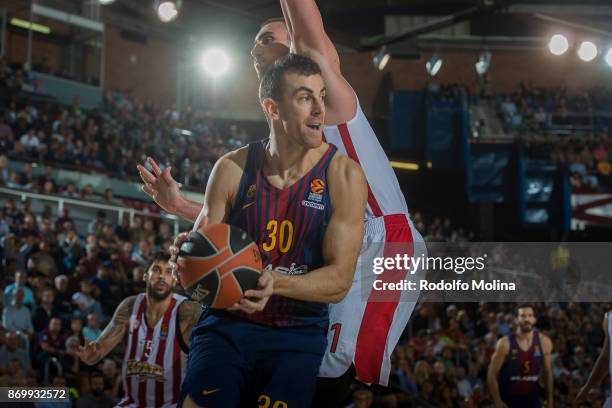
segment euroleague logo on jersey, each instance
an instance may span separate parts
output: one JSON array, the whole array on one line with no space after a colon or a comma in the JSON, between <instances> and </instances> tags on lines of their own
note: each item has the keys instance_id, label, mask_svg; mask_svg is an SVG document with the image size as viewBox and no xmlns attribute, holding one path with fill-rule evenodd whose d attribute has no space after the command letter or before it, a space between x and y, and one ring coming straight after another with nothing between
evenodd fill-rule
<instances>
[{"instance_id":1,"label":"euroleague logo on jersey","mask_svg":"<svg viewBox=\"0 0 612 408\"><path fill-rule=\"evenodd\" d=\"M325 183L322 179L316 178L310 184L310 191L308 195L307 200L302 200L302 205L308 207L319 210L324 210L325 206L321 202L323 198L323 193L325 190Z\"/></svg>"},{"instance_id":2,"label":"euroleague logo on jersey","mask_svg":"<svg viewBox=\"0 0 612 408\"><path fill-rule=\"evenodd\" d=\"M312 181L310 185L310 189L311 193L317 194L321 194L324 192L325 188L325 182L318 178Z\"/></svg>"}]
</instances>

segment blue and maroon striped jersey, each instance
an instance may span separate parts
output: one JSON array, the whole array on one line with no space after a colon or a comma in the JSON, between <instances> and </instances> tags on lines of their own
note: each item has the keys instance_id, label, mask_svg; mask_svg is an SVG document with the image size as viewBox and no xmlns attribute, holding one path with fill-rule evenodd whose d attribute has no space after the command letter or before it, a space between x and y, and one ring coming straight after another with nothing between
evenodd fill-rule
<instances>
[{"instance_id":1,"label":"blue and maroon striped jersey","mask_svg":"<svg viewBox=\"0 0 612 408\"><path fill-rule=\"evenodd\" d=\"M517 341L515 333L509 336L510 348L509 352L500 371L499 379L500 387L500 393L502 397L507 396L511 397L531 395L539 393L539 377L541 369L543 365L543 352L538 331L534 331L531 347L526 351L522 350Z\"/></svg>"},{"instance_id":2,"label":"blue and maroon striped jersey","mask_svg":"<svg viewBox=\"0 0 612 408\"><path fill-rule=\"evenodd\" d=\"M332 144L314 167L292 186L284 189L279 189L269 183L263 172L267 139L248 145L248 156L235 203L229 218L229 223L246 231L259 246L264 267L291 275L304 274L323 266L322 242L332 211L331 202L327 185L327 169L337 149ZM240 315L255 322L279 327L313 325L325 327L328 319L328 304L302 301L275 295L270 298L263 312Z\"/></svg>"}]
</instances>

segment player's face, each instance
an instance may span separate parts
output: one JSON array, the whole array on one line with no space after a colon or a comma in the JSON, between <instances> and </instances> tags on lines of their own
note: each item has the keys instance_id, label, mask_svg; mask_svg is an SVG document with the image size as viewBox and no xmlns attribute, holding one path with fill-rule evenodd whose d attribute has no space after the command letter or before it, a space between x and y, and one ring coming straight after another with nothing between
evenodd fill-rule
<instances>
[{"instance_id":1,"label":"player's face","mask_svg":"<svg viewBox=\"0 0 612 408\"><path fill-rule=\"evenodd\" d=\"M283 99L278 105L279 118L283 123L287 135L300 145L309 148L318 148L323 141L323 127L325 116L325 86L321 75L313 75L307 76L296 74L286 74L284 80L284 94Z\"/></svg>"},{"instance_id":2,"label":"player's face","mask_svg":"<svg viewBox=\"0 0 612 408\"><path fill-rule=\"evenodd\" d=\"M518 311L518 324L520 329L522 333L528 333L532 331L536 321L533 309L530 306L525 308L520 308Z\"/></svg>"},{"instance_id":3,"label":"player's face","mask_svg":"<svg viewBox=\"0 0 612 408\"><path fill-rule=\"evenodd\" d=\"M146 273L144 275L144 279L146 283L146 287L147 295L154 299L161 300L165 299L170 296L174 288L176 282L172 274L171 267L167 261L158 261L153 263Z\"/></svg>"},{"instance_id":4,"label":"player's face","mask_svg":"<svg viewBox=\"0 0 612 408\"><path fill-rule=\"evenodd\" d=\"M255 41L251 53L255 69L260 80L267 69L278 59L288 54L290 49L290 40L288 31L284 22L272 22L261 27L255 38Z\"/></svg>"}]
</instances>

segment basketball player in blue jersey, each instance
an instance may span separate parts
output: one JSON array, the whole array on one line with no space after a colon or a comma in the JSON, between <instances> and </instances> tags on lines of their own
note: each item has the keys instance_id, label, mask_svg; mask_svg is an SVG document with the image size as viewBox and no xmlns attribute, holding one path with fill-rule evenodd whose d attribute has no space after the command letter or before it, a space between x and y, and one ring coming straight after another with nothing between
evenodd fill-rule
<instances>
[{"instance_id":1,"label":"basketball player in blue jersey","mask_svg":"<svg viewBox=\"0 0 612 408\"><path fill-rule=\"evenodd\" d=\"M612 319L609 311L604 316L602 324L602 328L605 334L604 344L586 383L580 390L575 399L574 404L577 406L587 400L590 390L598 386L606 377L612 373L612 356L610 353L610 336L612 332ZM609 395L604 403L603 408L612 408L612 395Z\"/></svg>"},{"instance_id":2,"label":"basketball player in blue jersey","mask_svg":"<svg viewBox=\"0 0 612 408\"><path fill-rule=\"evenodd\" d=\"M270 127L270 138L225 155L216 163L207 185L203 208L178 213L191 222L206 215L208 223L230 223L247 231L258 244L269 279L260 279L263 288L245 292L246 297L230 311L206 310L192 332L188 370L182 388L183 406L222 407L251 406L280 407L310 407L318 372L326 345L325 329L328 324L328 304L340 302L350 288L363 236L367 187L362 170L354 161L336 153L336 148L324 142L322 130L325 117L325 86L318 65L306 57L292 54L276 62L262 78L259 97ZM157 201L167 207L166 190L160 189L154 192ZM140 170L151 192L158 180ZM175 268L180 278L180 257ZM157 178L163 178L159 170L154 168Z\"/></svg>"},{"instance_id":3,"label":"basketball player in blue jersey","mask_svg":"<svg viewBox=\"0 0 612 408\"><path fill-rule=\"evenodd\" d=\"M553 407L553 379L551 359L552 345L551 339L533 328L536 321L533 307L529 305L520 305L517 311L517 320L518 326L515 333L501 338L498 342L490 363L487 378L489 389L495 404L496 408L541 408L539 393L539 381L542 370L544 370L547 400L546 407Z\"/></svg>"}]
</instances>

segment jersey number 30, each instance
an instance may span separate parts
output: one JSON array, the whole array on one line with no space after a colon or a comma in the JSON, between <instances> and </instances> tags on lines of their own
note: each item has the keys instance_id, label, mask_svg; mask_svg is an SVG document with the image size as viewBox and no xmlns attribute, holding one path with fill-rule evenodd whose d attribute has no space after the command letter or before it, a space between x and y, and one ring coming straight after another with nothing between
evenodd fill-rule
<instances>
[{"instance_id":1,"label":"jersey number 30","mask_svg":"<svg viewBox=\"0 0 612 408\"><path fill-rule=\"evenodd\" d=\"M291 221L287 220L280 222L277 220L270 220L267 225L266 228L268 235L268 240L263 245L263 250L268 251L268 252L273 250L278 246L279 251L282 253L287 253L291 247L293 236L293 225Z\"/></svg>"}]
</instances>

